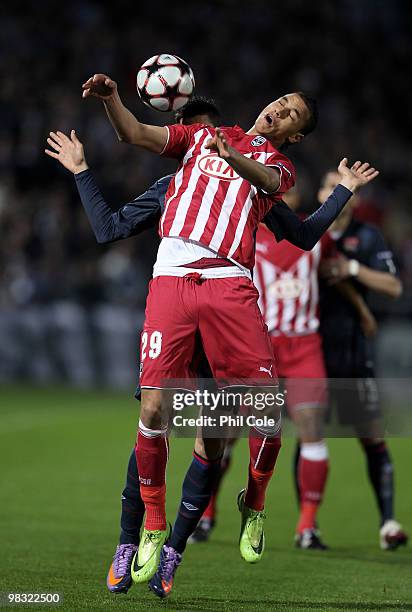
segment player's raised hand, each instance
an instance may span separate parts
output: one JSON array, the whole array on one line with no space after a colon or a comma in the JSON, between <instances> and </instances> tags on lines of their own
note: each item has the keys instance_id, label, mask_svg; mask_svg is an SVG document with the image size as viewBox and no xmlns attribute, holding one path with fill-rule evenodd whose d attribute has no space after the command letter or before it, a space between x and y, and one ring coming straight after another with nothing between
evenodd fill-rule
<instances>
[{"instance_id":1,"label":"player's raised hand","mask_svg":"<svg viewBox=\"0 0 412 612\"><path fill-rule=\"evenodd\" d=\"M96 74L89 78L82 86L83 91L82 95L83 99L91 96L99 98L104 100L109 98L115 94L117 90L117 83L106 75L102 74Z\"/></svg>"},{"instance_id":2,"label":"player's raised hand","mask_svg":"<svg viewBox=\"0 0 412 612\"><path fill-rule=\"evenodd\" d=\"M220 157L224 159L229 159L231 156L231 148L228 144L226 139L222 131L218 128L216 128L214 137L208 140L205 146L209 150L217 152Z\"/></svg>"},{"instance_id":3,"label":"player's raised hand","mask_svg":"<svg viewBox=\"0 0 412 612\"><path fill-rule=\"evenodd\" d=\"M357 191L361 187L369 183L379 175L379 171L373 167L367 162L356 161L349 169L348 164L348 159L343 157L338 167L338 172L342 178L340 182L343 185L353 192Z\"/></svg>"},{"instance_id":4,"label":"player's raised hand","mask_svg":"<svg viewBox=\"0 0 412 612\"><path fill-rule=\"evenodd\" d=\"M77 137L75 130L71 130L70 137L59 131L55 132L51 132L47 140L48 143L53 150L45 149L45 153L49 156L57 160L66 168L75 174L88 169L88 166L85 159L83 144L81 142Z\"/></svg>"}]
</instances>

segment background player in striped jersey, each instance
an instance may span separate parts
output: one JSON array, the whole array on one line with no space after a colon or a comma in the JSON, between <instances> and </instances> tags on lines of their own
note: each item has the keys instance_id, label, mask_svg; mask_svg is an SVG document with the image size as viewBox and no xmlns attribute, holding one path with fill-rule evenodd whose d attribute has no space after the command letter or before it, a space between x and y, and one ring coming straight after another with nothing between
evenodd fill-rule
<instances>
[{"instance_id":1,"label":"background player in striped jersey","mask_svg":"<svg viewBox=\"0 0 412 612\"><path fill-rule=\"evenodd\" d=\"M166 381L193 378L190 368L197 332L200 337L215 380L224 385L272 386L276 383L273 354L269 338L257 306L257 292L250 279L254 261L254 231L270 209L293 184L295 172L292 164L278 149L282 144L300 141L315 126L316 118L311 100L299 93L289 94L272 102L260 114L247 134L239 127L215 129L200 125L159 127L141 124L122 104L115 83L104 75L96 75L84 84L84 96L93 95L103 98L106 109L120 138L154 152L179 159L180 166L167 192L165 209L160 224L161 242L148 297L142 340L141 372L142 398L139 429L136 450L141 493L146 509L145 525L134 574L136 581L149 580L153 592L164 597L171 591L174 574L182 558L174 546L163 546L168 534L165 513L165 473L167 461L167 420L162 403L162 390L171 385ZM265 494L280 448L279 415L274 414L277 424L269 431L250 430L250 464L247 491L241 497L239 507L242 515L240 545L242 556L249 562L259 561L264 551L263 512ZM208 470L212 459L204 447L198 461L203 470ZM252 468L260 456L260 470ZM154 575L160 557L158 574ZM238 335L239 325L244 331Z\"/></svg>"},{"instance_id":2,"label":"background player in striped jersey","mask_svg":"<svg viewBox=\"0 0 412 612\"><path fill-rule=\"evenodd\" d=\"M113 212L104 200L85 161L82 144L73 133L71 140L60 133L58 153L50 153L67 168L75 173L76 182L82 202L98 242L103 243L132 236L157 223L164 208L164 198L171 176L165 177L154 184L146 193L120 208L118 212ZM126 592L131 584L131 560L139 542L139 535L144 513L144 506L139 494L136 458L133 450L129 461L126 486L122 496L121 538L108 577L108 589L114 592ZM282 203L271 209L265 220L277 237L281 235L305 249L311 249L325 230L337 215L350 196L351 192L339 185L319 209L310 217L303 221L287 206ZM179 552L183 552L186 541L196 525L199 514L187 511L186 506L194 507L199 504L193 471L193 463L188 472L186 486L173 532L174 541ZM181 111L179 119L189 124L200 118L206 123L214 123L219 115L214 103L204 99L195 99ZM343 165L343 172L347 174L348 186L353 185L354 173ZM209 372L200 376L212 376ZM359 174L358 181L363 178Z\"/></svg>"}]
</instances>

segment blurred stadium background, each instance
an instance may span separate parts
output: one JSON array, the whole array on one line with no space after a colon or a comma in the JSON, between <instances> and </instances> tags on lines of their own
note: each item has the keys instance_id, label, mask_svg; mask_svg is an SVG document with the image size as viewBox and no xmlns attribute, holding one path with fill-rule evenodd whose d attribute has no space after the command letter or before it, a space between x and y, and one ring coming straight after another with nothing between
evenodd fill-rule
<instances>
[{"instance_id":1,"label":"blurred stadium background","mask_svg":"<svg viewBox=\"0 0 412 612\"><path fill-rule=\"evenodd\" d=\"M142 322L146 292L158 241L155 231L111 246L97 246L70 175L42 153L49 130L75 128L85 144L87 158L108 201L115 207L143 192L155 179L173 170L174 164L118 143L99 103L81 100L81 84L94 72L106 72L116 79L127 106L144 120L158 122L171 120L142 107L135 91L136 68L155 52L173 52L186 59L195 71L198 93L217 98L225 121L247 128L265 103L287 90L306 89L319 98L320 118L318 130L290 154L296 164L304 208L314 209L320 176L343 157L368 159L382 171L378 180L364 193L357 214L378 225L395 252L405 290L396 302L379 299L373 304L379 319L378 353L379 375L410 377L412 369L412 187L410 67L412 62L411 27L412 16L409 0L290 0L283 2L232 0L117 3L80 0L64 3L43 0L37 4L4 2L0 9L2 27L0 62L0 464L4 466L0 491L0 590L63 592L67 610L150 609L159 605L145 590L134 589L128 598L115 599L105 589L104 580L118 534L119 499L129 450L133 442L137 411L132 395L136 380L138 336ZM218 527L209 547L190 547L169 607L178 610L411 610L410 550L387 555L378 550L378 519L360 451L353 440L331 440L332 475L320 521L332 550L325 555L292 549L296 508L290 471L293 441L286 439L269 497L268 558L255 568L242 566L237 548L238 519L233 500L243 483L247 458L246 441L238 444L233 470L223 489ZM390 440L396 469L398 518L410 530L410 440ZM173 520L181 482L192 449L190 440L174 440L168 479L168 513Z\"/></svg>"},{"instance_id":2,"label":"blurred stadium background","mask_svg":"<svg viewBox=\"0 0 412 612\"><path fill-rule=\"evenodd\" d=\"M319 98L320 126L304 145L289 152L296 164L305 210L313 209L320 176L344 156L369 160L381 170L381 177L363 195L358 215L377 224L395 251L405 289L402 298L394 303L377 299L375 306L381 326L378 341L379 375L409 376L412 368L412 202L410 141L412 126L409 73L412 58L410 5L407 0L345 0L309 2L290 0L286 3L232 1L139 3L133 10L127 2L106 3L76 0L66 5L45 0L34 7L28 5L23 17L17 3L2 6L2 32L0 112L0 382L28 380L40 383L58 381L85 387L103 384L122 389L131 389L136 379L137 340L158 239L154 231L112 246L97 246L81 206L70 175L42 153L49 129L76 130L85 143L87 156L107 199L115 208L145 190L155 179L174 169L173 164L118 143L99 103L81 100L80 84L94 72L105 72L116 78L127 105L145 120L159 122L171 119L145 109L138 100L135 88L136 69L151 54L162 51L175 52L189 61L197 78L197 92L217 98L225 121L249 127L260 107L284 91L304 88Z\"/></svg>"}]
</instances>

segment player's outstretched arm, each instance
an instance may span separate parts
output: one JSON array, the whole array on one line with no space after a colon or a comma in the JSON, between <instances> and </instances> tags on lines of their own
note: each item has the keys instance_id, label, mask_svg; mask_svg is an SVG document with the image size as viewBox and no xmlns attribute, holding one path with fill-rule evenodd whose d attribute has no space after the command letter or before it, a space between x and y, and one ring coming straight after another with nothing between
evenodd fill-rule
<instances>
[{"instance_id":1,"label":"player's outstretched arm","mask_svg":"<svg viewBox=\"0 0 412 612\"><path fill-rule=\"evenodd\" d=\"M216 127L215 136L208 141L205 146L210 150L217 152L220 157L224 159L241 177L249 182L253 185L269 194L277 191L280 184L280 172L275 168L269 167L257 161L247 158L228 144L222 131Z\"/></svg>"},{"instance_id":2,"label":"player's outstretched arm","mask_svg":"<svg viewBox=\"0 0 412 612\"><path fill-rule=\"evenodd\" d=\"M133 201L122 206L117 212L113 212L111 208L106 202L85 160L84 149L74 130L72 130L69 138L62 132L51 132L47 142L53 150L45 150L46 154L57 160L66 168L74 174L77 188L85 211L98 243L103 244L130 237L156 225L161 215L164 195L172 177L165 177L153 185L143 194Z\"/></svg>"},{"instance_id":3,"label":"player's outstretched arm","mask_svg":"<svg viewBox=\"0 0 412 612\"><path fill-rule=\"evenodd\" d=\"M82 86L83 91L82 98L95 97L103 101L103 103L110 121L120 141L139 146L155 153L161 153L166 145L168 137L168 133L165 127L147 125L140 122L137 119L123 104L119 95L116 82L106 75L102 74L97 74L89 78Z\"/></svg>"},{"instance_id":4,"label":"player's outstretched arm","mask_svg":"<svg viewBox=\"0 0 412 612\"><path fill-rule=\"evenodd\" d=\"M273 233L286 239L296 246L304 250L311 250L335 220L351 197L358 189L372 181L378 176L379 172L367 162L356 161L350 169L347 164L348 160L344 158L340 162L338 170L342 178L340 182L323 204L311 215L307 219L303 220L284 203L275 204L266 216L263 221Z\"/></svg>"}]
</instances>

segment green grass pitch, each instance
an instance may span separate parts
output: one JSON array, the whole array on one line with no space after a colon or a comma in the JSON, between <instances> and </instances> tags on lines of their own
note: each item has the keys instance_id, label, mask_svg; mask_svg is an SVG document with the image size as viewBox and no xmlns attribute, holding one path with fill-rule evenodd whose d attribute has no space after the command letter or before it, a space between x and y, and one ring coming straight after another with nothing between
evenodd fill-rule
<instances>
[{"instance_id":1,"label":"green grass pitch","mask_svg":"<svg viewBox=\"0 0 412 612\"><path fill-rule=\"evenodd\" d=\"M217 528L210 543L189 547L177 575L174 591L166 602L159 601L143 586L132 588L127 595L112 596L106 589L105 578L118 536L120 494L137 421L137 403L124 395L105 392L83 392L70 390L3 387L0 391L0 463L1 467L0 508L0 592L61 592L64 597L63 610L145 610L154 609L194 611L259 610L315 611L320 610L412 610L412 551L408 548L393 552L381 552L378 547L378 516L367 480L363 456L355 440L332 440L330 481L320 518L324 537L331 547L329 552L298 551L292 545L296 514L296 507L291 478L292 440L285 440L267 499L267 552L261 564L249 566L241 560L237 546L239 519L235 501L239 489L244 485L248 455L245 439L237 446L232 468L223 486ZM395 464L397 488L397 516L407 529L412 527L411 445L410 439L392 439L390 444ZM171 442L171 459L168 470L168 511L170 519L174 519L183 476L191 456L192 440L174 438ZM33 605L33 609L51 609Z\"/></svg>"}]
</instances>

